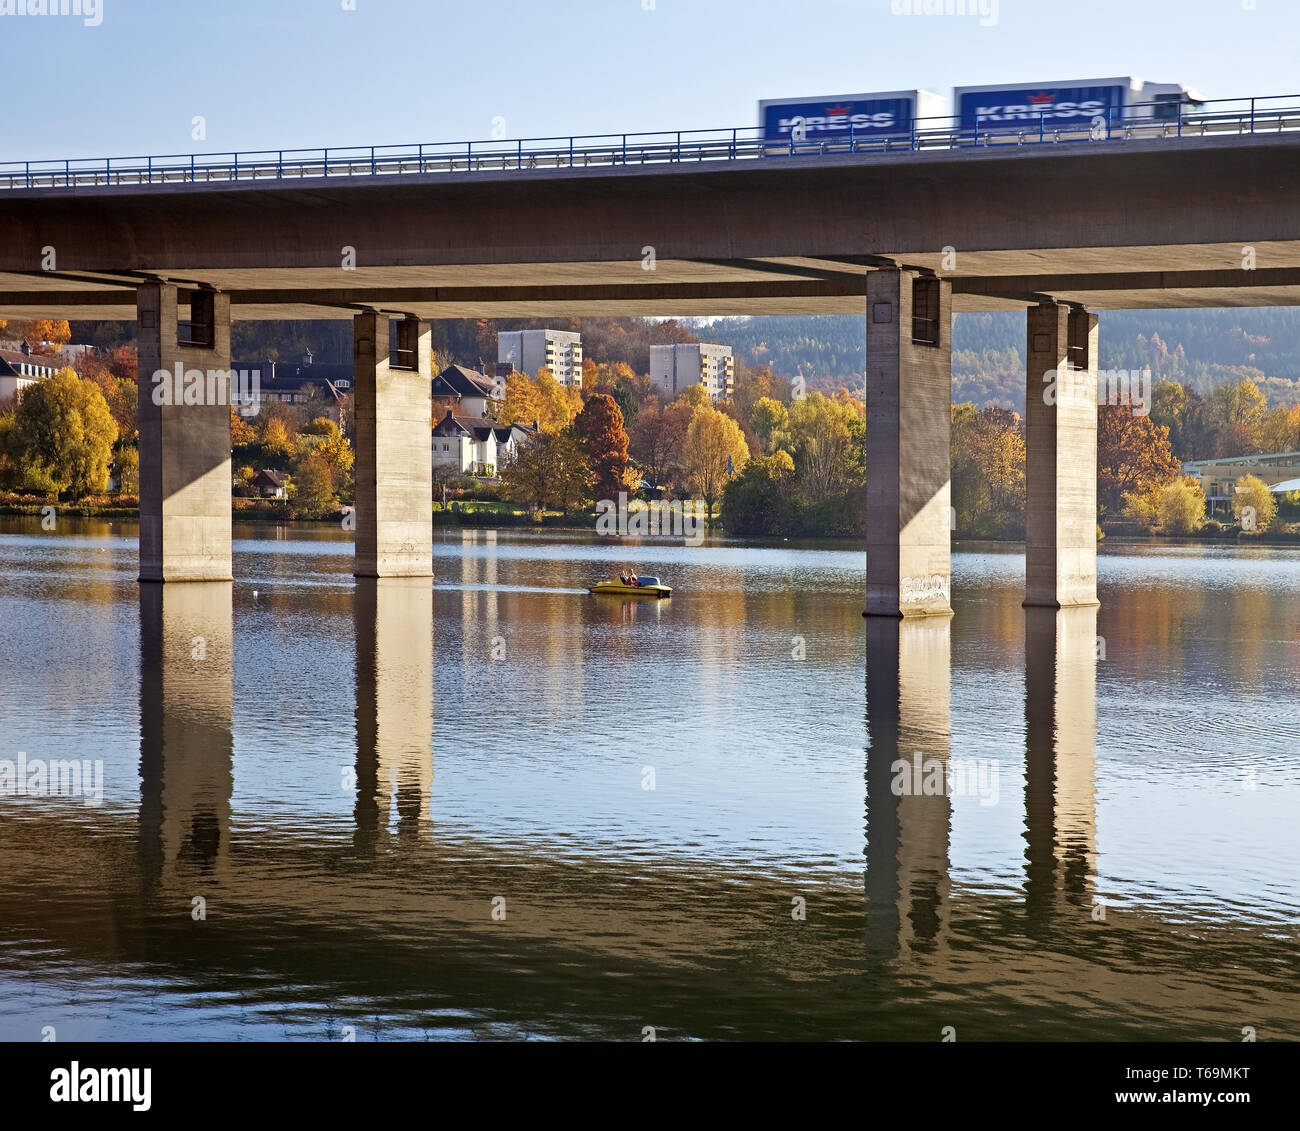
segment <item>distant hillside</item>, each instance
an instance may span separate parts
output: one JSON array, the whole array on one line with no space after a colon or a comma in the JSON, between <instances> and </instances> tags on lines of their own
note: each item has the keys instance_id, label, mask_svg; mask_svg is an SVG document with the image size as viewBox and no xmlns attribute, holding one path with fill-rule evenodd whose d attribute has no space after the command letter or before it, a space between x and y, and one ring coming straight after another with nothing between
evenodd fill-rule
<instances>
[{"instance_id":1,"label":"distant hillside","mask_svg":"<svg viewBox=\"0 0 1300 1131\"><path fill-rule=\"evenodd\" d=\"M1101 312L1100 319L1100 366L1109 369L1152 368L1153 378L1179 380L1202 392L1226 380L1249 376L1259 384L1272 405L1300 404L1300 311L1284 307L1206 310ZM750 365L768 365L777 373L791 377L801 373L810 386L861 386L865 360L865 317L845 315L721 319L705 326L685 320L698 338L730 345ZM1022 409L1024 400L1024 316L1018 313L957 315L953 335L953 399Z\"/></svg>"}]
</instances>

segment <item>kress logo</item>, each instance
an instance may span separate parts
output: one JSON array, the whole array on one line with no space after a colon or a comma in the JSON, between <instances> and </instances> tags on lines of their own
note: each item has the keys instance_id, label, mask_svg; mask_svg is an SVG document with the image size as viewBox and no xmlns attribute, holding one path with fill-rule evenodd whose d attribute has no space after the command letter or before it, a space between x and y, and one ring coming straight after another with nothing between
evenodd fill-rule
<instances>
[{"instance_id":1,"label":"kress logo","mask_svg":"<svg viewBox=\"0 0 1300 1131\"><path fill-rule=\"evenodd\" d=\"M1105 111L1106 105L1102 100L1064 101L1057 103L995 105L991 106L978 106L976 119L981 122L990 121L1007 121L1083 117L1092 117Z\"/></svg>"}]
</instances>

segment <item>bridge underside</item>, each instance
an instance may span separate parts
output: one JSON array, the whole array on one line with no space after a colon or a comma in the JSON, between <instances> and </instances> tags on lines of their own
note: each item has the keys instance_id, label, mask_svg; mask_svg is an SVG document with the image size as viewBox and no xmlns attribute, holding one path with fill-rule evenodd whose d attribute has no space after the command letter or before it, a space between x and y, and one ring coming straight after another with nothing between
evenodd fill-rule
<instances>
[{"instance_id":1,"label":"bridge underside","mask_svg":"<svg viewBox=\"0 0 1300 1131\"><path fill-rule=\"evenodd\" d=\"M86 270L0 274L0 317L135 320L137 287L150 277L210 287L229 295L235 320L347 319L363 308L408 312L426 320L479 317L713 316L740 315L861 314L871 271L895 263L931 271L951 281L954 313L1021 310L1041 295L1096 310L1300 306L1300 266L1267 266L1300 263L1300 241L1168 248L1035 249L1018 252L955 251L956 268L945 270L945 252L883 252L878 255L772 257L720 260L656 259L653 272L636 263L597 261L366 267L344 272L337 268L160 269L135 273ZM1246 245L1254 250L1256 269L1241 269Z\"/></svg>"}]
</instances>

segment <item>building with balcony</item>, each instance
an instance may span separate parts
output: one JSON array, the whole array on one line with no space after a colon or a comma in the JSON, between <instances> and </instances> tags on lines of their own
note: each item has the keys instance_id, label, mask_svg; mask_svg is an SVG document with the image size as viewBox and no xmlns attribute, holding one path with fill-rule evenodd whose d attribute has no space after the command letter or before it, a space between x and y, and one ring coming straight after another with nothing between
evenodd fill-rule
<instances>
[{"instance_id":1,"label":"building with balcony","mask_svg":"<svg viewBox=\"0 0 1300 1131\"><path fill-rule=\"evenodd\" d=\"M652 384L664 402L674 401L689 385L702 385L712 401L729 400L734 392L734 362L731 346L703 343L650 346L650 376Z\"/></svg>"},{"instance_id":2,"label":"building with balcony","mask_svg":"<svg viewBox=\"0 0 1300 1131\"><path fill-rule=\"evenodd\" d=\"M533 376L543 367L547 368L562 386L582 387L583 358L580 333L548 329L502 332L498 334L498 363L511 363L515 369Z\"/></svg>"}]
</instances>

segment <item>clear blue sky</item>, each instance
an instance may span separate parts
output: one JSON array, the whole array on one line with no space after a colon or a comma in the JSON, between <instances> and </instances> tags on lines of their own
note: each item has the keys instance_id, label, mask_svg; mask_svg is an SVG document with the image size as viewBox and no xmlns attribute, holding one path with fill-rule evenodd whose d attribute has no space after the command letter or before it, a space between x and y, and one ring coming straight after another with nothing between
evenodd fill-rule
<instances>
[{"instance_id":1,"label":"clear blue sky","mask_svg":"<svg viewBox=\"0 0 1300 1131\"><path fill-rule=\"evenodd\" d=\"M499 116L507 137L750 125L759 99L921 87L946 95L956 85L1129 75L1192 85L1208 97L1293 93L1300 84L1300 0L997 0L997 22L982 28L978 17L894 15L889 0L652 0L566 0L355 0L355 10L343 10L344 0L102 0L102 22L95 28L74 17L0 15L0 48L5 94L0 160L461 140L489 137ZM206 141L192 140L194 116L206 118Z\"/></svg>"}]
</instances>

